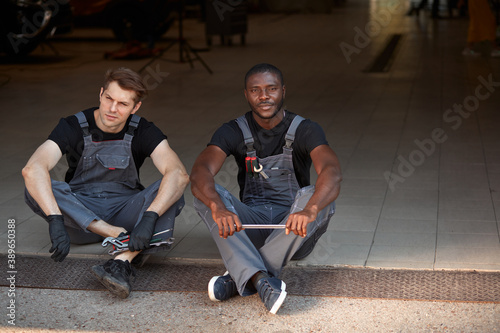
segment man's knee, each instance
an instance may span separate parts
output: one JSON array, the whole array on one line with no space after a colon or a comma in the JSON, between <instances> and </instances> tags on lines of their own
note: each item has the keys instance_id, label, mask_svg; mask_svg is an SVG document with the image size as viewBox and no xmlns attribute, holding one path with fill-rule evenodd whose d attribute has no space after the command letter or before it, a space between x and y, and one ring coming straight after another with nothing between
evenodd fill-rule
<instances>
[{"instance_id":1,"label":"man's knee","mask_svg":"<svg viewBox=\"0 0 500 333\"><path fill-rule=\"evenodd\" d=\"M170 235L168 237L172 236L176 217L180 215L181 212L185 205L184 196L180 196L182 197L164 213L160 216L156 222L156 226L155 230L160 231L167 229L171 229ZM140 219L137 223L140 223Z\"/></svg>"},{"instance_id":2,"label":"man's knee","mask_svg":"<svg viewBox=\"0 0 500 333\"><path fill-rule=\"evenodd\" d=\"M176 203L175 206L175 217L177 217L182 211L185 205L185 201L184 196L183 194Z\"/></svg>"},{"instance_id":3,"label":"man's knee","mask_svg":"<svg viewBox=\"0 0 500 333\"><path fill-rule=\"evenodd\" d=\"M72 190L69 184L65 182L61 181L59 181L51 180L51 183L52 191L56 197L56 200L58 195L70 195L72 194Z\"/></svg>"},{"instance_id":4,"label":"man's knee","mask_svg":"<svg viewBox=\"0 0 500 333\"><path fill-rule=\"evenodd\" d=\"M335 211L335 202L332 202L319 213L315 222L316 226L311 223L310 229L312 230L307 232L311 234L303 243L297 252L293 255L292 260L298 260L302 259L306 257L312 252L320 238L327 230L330 221Z\"/></svg>"},{"instance_id":5,"label":"man's knee","mask_svg":"<svg viewBox=\"0 0 500 333\"><path fill-rule=\"evenodd\" d=\"M234 212L234 201L239 199L236 199L231 192L230 192L225 188L217 184L215 185L216 191L227 209Z\"/></svg>"},{"instance_id":6,"label":"man's knee","mask_svg":"<svg viewBox=\"0 0 500 333\"><path fill-rule=\"evenodd\" d=\"M153 199L155 198L159 189L161 182L161 180L158 180L156 181L147 187L143 189L139 192L145 199L146 202L149 197L150 197Z\"/></svg>"},{"instance_id":7,"label":"man's knee","mask_svg":"<svg viewBox=\"0 0 500 333\"><path fill-rule=\"evenodd\" d=\"M228 190L222 186L218 184L215 184L215 189L217 193L218 193L221 198L231 197L232 196Z\"/></svg>"},{"instance_id":8,"label":"man's knee","mask_svg":"<svg viewBox=\"0 0 500 333\"><path fill-rule=\"evenodd\" d=\"M308 256L314 249L316 245L316 244L320 238L326 231L328 227L328 222L330 221L325 221L327 222L322 225L321 225L304 241L300 247L295 253L291 259L292 260L299 260L304 258Z\"/></svg>"},{"instance_id":9,"label":"man's knee","mask_svg":"<svg viewBox=\"0 0 500 333\"><path fill-rule=\"evenodd\" d=\"M228 190L221 186L217 184L215 184L215 189L220 198L226 207L227 208L234 207L233 202L234 198L233 196ZM194 200L194 205L195 209L199 214L210 210L204 203L195 197Z\"/></svg>"}]
</instances>

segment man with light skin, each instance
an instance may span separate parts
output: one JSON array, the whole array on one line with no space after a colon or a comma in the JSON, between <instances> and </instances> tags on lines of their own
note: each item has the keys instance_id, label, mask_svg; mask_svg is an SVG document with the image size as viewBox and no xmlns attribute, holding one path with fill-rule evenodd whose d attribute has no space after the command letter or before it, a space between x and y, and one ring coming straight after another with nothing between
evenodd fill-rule
<instances>
[{"instance_id":1,"label":"man with light skin","mask_svg":"<svg viewBox=\"0 0 500 333\"><path fill-rule=\"evenodd\" d=\"M130 263L139 253L146 254L167 249L169 245L152 247L150 242L153 235L160 241L167 241L173 234L174 220L184 206L183 192L189 181L189 177L181 161L169 145L165 135L152 123L136 115L147 92L141 77L130 69L120 68L107 71L104 84L99 93L99 107L91 108L62 119L46 140L33 154L22 171L26 186L25 199L29 206L49 223L52 259L58 262L63 261L70 251L70 243L84 244L102 241L106 237L118 237L130 234L129 250L120 253L102 265L92 267L93 274L114 294L122 298L127 298L131 290L130 277L135 273ZM139 169L148 156L163 177L146 188L140 183ZM59 161L65 154L69 167L64 181L51 180L49 172Z\"/></svg>"},{"instance_id":2,"label":"man with light skin","mask_svg":"<svg viewBox=\"0 0 500 333\"><path fill-rule=\"evenodd\" d=\"M282 269L290 259L302 259L310 254L320 236L326 231L329 221L335 210L334 200L339 196L341 173L337 156L327 143L324 132L318 124L284 109L285 87L281 71L271 64L258 64L250 69L245 76L244 94L251 110L243 116L222 125L214 134L208 145L197 158L191 172L191 187L195 200L195 208L206 224L218 247L227 270L225 275L212 277L208 285L209 298L214 301L223 301L237 295L246 296L257 292L267 309L273 314L277 312L286 297L286 284L278 278ZM233 155L239 168L238 181L240 188L240 200L233 196L229 191L215 183L214 179L228 155ZM315 185L311 185L309 170L312 163L318 176ZM243 230L242 223L250 226Z\"/></svg>"}]
</instances>

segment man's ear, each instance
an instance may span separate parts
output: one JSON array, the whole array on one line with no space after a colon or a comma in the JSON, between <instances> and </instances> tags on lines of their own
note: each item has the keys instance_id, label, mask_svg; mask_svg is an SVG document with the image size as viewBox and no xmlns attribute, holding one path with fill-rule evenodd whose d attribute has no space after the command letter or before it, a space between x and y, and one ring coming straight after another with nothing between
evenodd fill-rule
<instances>
[{"instance_id":1,"label":"man's ear","mask_svg":"<svg viewBox=\"0 0 500 333\"><path fill-rule=\"evenodd\" d=\"M285 97L286 91L285 85L284 84L282 88L283 92L283 99Z\"/></svg>"},{"instance_id":2,"label":"man's ear","mask_svg":"<svg viewBox=\"0 0 500 333\"><path fill-rule=\"evenodd\" d=\"M139 102L135 104L137 105L135 105L133 110L132 110L131 114L135 114L138 110L142 104L142 101Z\"/></svg>"},{"instance_id":3,"label":"man's ear","mask_svg":"<svg viewBox=\"0 0 500 333\"><path fill-rule=\"evenodd\" d=\"M99 100L101 98L104 90L103 87L101 87L99 95Z\"/></svg>"}]
</instances>

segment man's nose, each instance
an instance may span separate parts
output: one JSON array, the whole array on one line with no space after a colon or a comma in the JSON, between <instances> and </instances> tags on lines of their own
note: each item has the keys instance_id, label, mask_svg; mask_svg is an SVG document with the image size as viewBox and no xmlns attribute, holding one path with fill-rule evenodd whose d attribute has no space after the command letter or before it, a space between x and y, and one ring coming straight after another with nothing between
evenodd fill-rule
<instances>
[{"instance_id":1,"label":"man's nose","mask_svg":"<svg viewBox=\"0 0 500 333\"><path fill-rule=\"evenodd\" d=\"M269 95L267 89L262 89L260 95L259 94L259 99L264 100L265 100L269 99Z\"/></svg>"}]
</instances>

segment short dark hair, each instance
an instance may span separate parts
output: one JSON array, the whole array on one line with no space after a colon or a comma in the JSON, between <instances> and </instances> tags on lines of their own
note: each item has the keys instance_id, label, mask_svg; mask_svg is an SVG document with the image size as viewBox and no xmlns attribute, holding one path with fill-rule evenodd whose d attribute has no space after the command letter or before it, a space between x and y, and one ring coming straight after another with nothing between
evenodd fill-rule
<instances>
[{"instance_id":1,"label":"short dark hair","mask_svg":"<svg viewBox=\"0 0 500 333\"><path fill-rule=\"evenodd\" d=\"M266 63L261 63L251 67L246 74L244 83L246 89L246 85L249 78L251 76L258 73L265 73L269 72L274 74L277 75L280 80L282 86L284 85L284 81L282 72L276 67L273 65Z\"/></svg>"},{"instance_id":2,"label":"short dark hair","mask_svg":"<svg viewBox=\"0 0 500 333\"><path fill-rule=\"evenodd\" d=\"M121 67L116 69L110 69L106 72L105 77L103 89L106 90L111 82L116 82L122 89L134 91L136 96L133 101L137 104L140 100L141 102L148 92L146 87L142 79L139 74L128 68Z\"/></svg>"}]
</instances>

